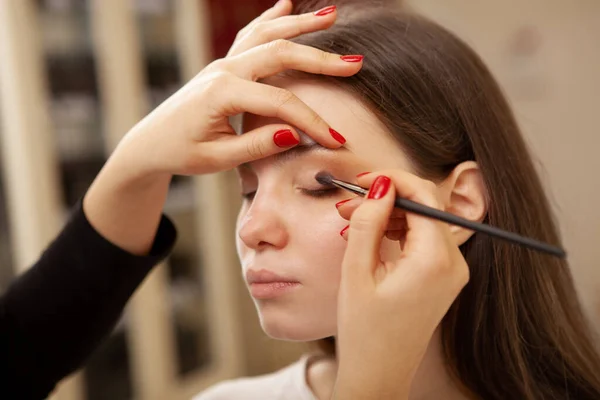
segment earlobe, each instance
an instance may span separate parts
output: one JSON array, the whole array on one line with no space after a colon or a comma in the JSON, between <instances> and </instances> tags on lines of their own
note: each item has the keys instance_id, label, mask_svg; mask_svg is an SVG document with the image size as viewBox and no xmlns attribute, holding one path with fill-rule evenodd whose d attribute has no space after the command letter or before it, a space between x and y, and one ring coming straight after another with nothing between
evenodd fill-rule
<instances>
[{"instance_id":1,"label":"earlobe","mask_svg":"<svg viewBox=\"0 0 600 400\"><path fill-rule=\"evenodd\" d=\"M479 222L483 221L487 213L488 198L486 189L480 169L476 162L472 161L467 161L457 165L443 183L446 193L446 211L467 219L473 221ZM453 225L450 228L458 246L462 244L472 236L473 232L467 229Z\"/></svg>"}]
</instances>

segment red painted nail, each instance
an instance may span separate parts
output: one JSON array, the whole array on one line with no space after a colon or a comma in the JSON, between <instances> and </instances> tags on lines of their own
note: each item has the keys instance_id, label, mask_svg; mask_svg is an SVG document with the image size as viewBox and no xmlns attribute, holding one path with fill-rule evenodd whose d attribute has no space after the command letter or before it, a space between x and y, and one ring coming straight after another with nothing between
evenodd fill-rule
<instances>
[{"instance_id":1,"label":"red painted nail","mask_svg":"<svg viewBox=\"0 0 600 400\"><path fill-rule=\"evenodd\" d=\"M379 199L385 196L390 186L391 182L390 178L383 176L378 176L374 181L369 191L368 195L368 199Z\"/></svg>"},{"instance_id":2,"label":"red painted nail","mask_svg":"<svg viewBox=\"0 0 600 400\"><path fill-rule=\"evenodd\" d=\"M344 55L340 57L343 61L350 62L359 62L363 60L365 56L361 55Z\"/></svg>"},{"instance_id":3,"label":"red painted nail","mask_svg":"<svg viewBox=\"0 0 600 400\"><path fill-rule=\"evenodd\" d=\"M288 129L283 129L285 130L280 130L276 132L273 136L273 140L278 147L289 147L298 144L299 140L293 135L292 131Z\"/></svg>"},{"instance_id":4,"label":"red painted nail","mask_svg":"<svg viewBox=\"0 0 600 400\"><path fill-rule=\"evenodd\" d=\"M349 225L347 225L347 226L343 228L340 232L340 235L343 237L346 232L349 228Z\"/></svg>"},{"instance_id":5,"label":"red painted nail","mask_svg":"<svg viewBox=\"0 0 600 400\"><path fill-rule=\"evenodd\" d=\"M356 175L357 178L368 174L371 172L363 172Z\"/></svg>"},{"instance_id":6,"label":"red painted nail","mask_svg":"<svg viewBox=\"0 0 600 400\"><path fill-rule=\"evenodd\" d=\"M344 204L345 203L351 200L352 199L345 199L347 200L343 200L335 204L336 208L338 208Z\"/></svg>"},{"instance_id":7,"label":"red painted nail","mask_svg":"<svg viewBox=\"0 0 600 400\"><path fill-rule=\"evenodd\" d=\"M334 10L335 12L337 7L335 5L331 5L323 8L315 12L314 13L315 16L322 16L327 15L334 12Z\"/></svg>"},{"instance_id":8,"label":"red painted nail","mask_svg":"<svg viewBox=\"0 0 600 400\"><path fill-rule=\"evenodd\" d=\"M346 143L346 139L339 133L333 129L329 127L329 131L332 137L336 140L342 144Z\"/></svg>"}]
</instances>

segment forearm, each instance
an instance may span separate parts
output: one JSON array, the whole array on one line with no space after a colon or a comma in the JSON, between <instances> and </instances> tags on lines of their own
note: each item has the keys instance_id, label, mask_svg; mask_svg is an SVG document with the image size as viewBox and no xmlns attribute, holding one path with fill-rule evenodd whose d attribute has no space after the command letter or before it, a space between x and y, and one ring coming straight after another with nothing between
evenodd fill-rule
<instances>
[{"instance_id":1,"label":"forearm","mask_svg":"<svg viewBox=\"0 0 600 400\"><path fill-rule=\"evenodd\" d=\"M144 174L132 169L125 154L115 154L106 164L89 189L83 200L83 210L88 220L95 230L112 243L126 251L138 255L147 254L153 242L167 196L171 178L171 174Z\"/></svg>"},{"instance_id":2,"label":"forearm","mask_svg":"<svg viewBox=\"0 0 600 400\"><path fill-rule=\"evenodd\" d=\"M175 240L176 233L173 225L167 218L163 217L153 242L150 254L146 256L135 256L109 242L91 227L79 204L60 234L46 250L36 264L12 283L0 301L0 386L6 398L45 398L59 380L82 365L89 355L114 326L127 301L152 268L169 254Z\"/></svg>"}]
</instances>

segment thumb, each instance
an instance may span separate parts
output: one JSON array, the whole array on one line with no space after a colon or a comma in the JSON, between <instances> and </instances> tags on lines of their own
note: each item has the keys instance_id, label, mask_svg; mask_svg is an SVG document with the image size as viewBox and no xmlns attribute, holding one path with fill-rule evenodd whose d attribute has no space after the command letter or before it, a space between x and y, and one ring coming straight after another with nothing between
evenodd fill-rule
<instances>
[{"instance_id":1,"label":"thumb","mask_svg":"<svg viewBox=\"0 0 600 400\"><path fill-rule=\"evenodd\" d=\"M387 176L379 176L374 181L365 200L354 212L350 220L350 227L348 231L348 243L343 262L342 273L350 279L357 279L363 282L368 275L373 282L373 272L380 263L380 246L392 211L396 192L392 181Z\"/></svg>"},{"instance_id":2,"label":"thumb","mask_svg":"<svg viewBox=\"0 0 600 400\"><path fill-rule=\"evenodd\" d=\"M299 136L297 132L288 125L278 124L273 124L260 127L236 136L228 136L226 140L214 141L212 147L216 154L220 154L227 167L232 168L241 164L265 158L293 147L300 143Z\"/></svg>"}]
</instances>

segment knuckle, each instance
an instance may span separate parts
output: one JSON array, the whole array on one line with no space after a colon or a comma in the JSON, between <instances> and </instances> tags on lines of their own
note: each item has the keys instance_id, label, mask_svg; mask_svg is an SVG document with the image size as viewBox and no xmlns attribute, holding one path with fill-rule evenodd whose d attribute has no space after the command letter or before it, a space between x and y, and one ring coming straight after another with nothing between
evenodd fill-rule
<instances>
[{"instance_id":1,"label":"knuckle","mask_svg":"<svg viewBox=\"0 0 600 400\"><path fill-rule=\"evenodd\" d=\"M292 43L288 41L283 39L277 39L273 41L272 41L267 44L268 49L272 52L278 55L279 55L285 52L290 48L291 44Z\"/></svg>"},{"instance_id":2,"label":"knuckle","mask_svg":"<svg viewBox=\"0 0 600 400\"><path fill-rule=\"evenodd\" d=\"M295 102L296 97L293 93L287 90L283 89L277 89L274 93L274 100L278 109L280 109L286 105Z\"/></svg>"},{"instance_id":3,"label":"knuckle","mask_svg":"<svg viewBox=\"0 0 600 400\"><path fill-rule=\"evenodd\" d=\"M331 55L325 51L319 50L318 57L320 62L323 64L329 63L331 60Z\"/></svg>"},{"instance_id":4,"label":"knuckle","mask_svg":"<svg viewBox=\"0 0 600 400\"><path fill-rule=\"evenodd\" d=\"M217 71L212 74L211 78L212 78L210 81L212 85L216 86L220 86L229 84L231 77L229 73L222 71Z\"/></svg>"},{"instance_id":5,"label":"knuckle","mask_svg":"<svg viewBox=\"0 0 600 400\"><path fill-rule=\"evenodd\" d=\"M248 27L246 26L237 32L236 37L235 35L236 40L239 39L243 38L248 32Z\"/></svg>"},{"instance_id":6,"label":"knuckle","mask_svg":"<svg viewBox=\"0 0 600 400\"><path fill-rule=\"evenodd\" d=\"M259 22L252 27L250 35L252 36L256 36L261 38L266 37L269 30L267 23L263 22Z\"/></svg>"},{"instance_id":7,"label":"knuckle","mask_svg":"<svg viewBox=\"0 0 600 400\"><path fill-rule=\"evenodd\" d=\"M263 142L259 137L253 137L247 145L247 150L248 154L251 159L260 159L264 158L267 154L266 150L267 150Z\"/></svg>"},{"instance_id":8,"label":"knuckle","mask_svg":"<svg viewBox=\"0 0 600 400\"><path fill-rule=\"evenodd\" d=\"M313 110L311 108L310 113L310 121L308 121L311 127L312 126L317 126L322 124L323 122L323 121L319 115Z\"/></svg>"},{"instance_id":9,"label":"knuckle","mask_svg":"<svg viewBox=\"0 0 600 400\"><path fill-rule=\"evenodd\" d=\"M218 71L211 74L208 80L206 81L204 91L207 94L212 96L222 92L226 92L231 80L230 74L220 71Z\"/></svg>"},{"instance_id":10,"label":"knuckle","mask_svg":"<svg viewBox=\"0 0 600 400\"><path fill-rule=\"evenodd\" d=\"M213 61L207 67L208 70L216 72L223 71L227 70L228 63L225 59L221 58Z\"/></svg>"},{"instance_id":11,"label":"knuckle","mask_svg":"<svg viewBox=\"0 0 600 400\"><path fill-rule=\"evenodd\" d=\"M360 207L355 210L350 220L350 224L353 230L361 232L370 232L373 228L373 224L372 219L369 212L364 207Z\"/></svg>"}]
</instances>

